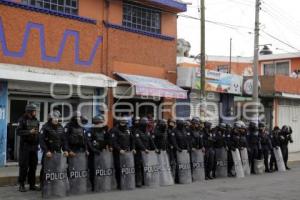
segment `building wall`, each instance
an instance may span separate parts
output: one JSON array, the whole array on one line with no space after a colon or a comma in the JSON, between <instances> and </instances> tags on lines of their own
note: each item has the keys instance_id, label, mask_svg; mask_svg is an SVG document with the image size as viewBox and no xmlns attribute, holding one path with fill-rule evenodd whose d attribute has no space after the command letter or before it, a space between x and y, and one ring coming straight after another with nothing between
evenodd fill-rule
<instances>
[{"instance_id":1,"label":"building wall","mask_svg":"<svg viewBox=\"0 0 300 200\"><path fill-rule=\"evenodd\" d=\"M42 67L56 69L70 70L88 72L100 72L102 59L101 56L101 51L103 51L102 40L103 24L94 24L82 22L75 20L26 10L0 4L0 22L2 37L5 37L5 41L7 46L7 51L5 52L3 47L4 41L2 41L2 48L0 52L0 62L22 65ZM90 59L95 46L95 56ZM90 60L92 62L80 63L80 61L87 61ZM63 42L64 35L66 39L64 47ZM77 57L75 51L79 52ZM23 44L25 48L21 48Z\"/></svg>"}]
</instances>

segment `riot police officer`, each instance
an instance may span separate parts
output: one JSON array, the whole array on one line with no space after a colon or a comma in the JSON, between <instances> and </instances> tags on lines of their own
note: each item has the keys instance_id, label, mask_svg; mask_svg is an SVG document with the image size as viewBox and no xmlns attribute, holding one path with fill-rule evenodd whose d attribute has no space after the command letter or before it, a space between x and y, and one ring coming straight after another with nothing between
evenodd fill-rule
<instances>
[{"instance_id":1,"label":"riot police officer","mask_svg":"<svg viewBox=\"0 0 300 200\"><path fill-rule=\"evenodd\" d=\"M117 182L118 188L121 189L121 175L120 158L120 154L124 154L127 152L131 151L135 154L136 153L135 148L135 143L134 138L131 133L128 127L128 123L127 119L124 117L119 120L117 125L110 130L111 137L114 157L115 171Z\"/></svg>"},{"instance_id":2,"label":"riot police officer","mask_svg":"<svg viewBox=\"0 0 300 200\"><path fill-rule=\"evenodd\" d=\"M187 133L184 126L184 121L180 119L176 121L176 127L171 133L170 140L171 144L173 147L173 154L176 160L176 156L177 152L181 152L184 150L190 151L190 144L189 137L190 137ZM176 172L175 175L175 181L178 182L178 177ZM176 165L177 163L175 159Z\"/></svg>"},{"instance_id":3,"label":"riot police officer","mask_svg":"<svg viewBox=\"0 0 300 200\"><path fill-rule=\"evenodd\" d=\"M147 118L142 118L139 125L139 128L135 130L134 134L135 140L136 152L135 159L136 179L136 185L137 187L141 187L143 184L143 167L142 152L147 153L149 153L150 150L156 150L156 147L152 138L150 134L147 129L149 123Z\"/></svg>"},{"instance_id":4,"label":"riot police officer","mask_svg":"<svg viewBox=\"0 0 300 200\"><path fill-rule=\"evenodd\" d=\"M206 180L213 179L213 172L215 164L215 152L214 148L215 142L215 135L212 131L211 126L212 128L212 123L207 121L204 124L204 138L205 156L205 178Z\"/></svg>"},{"instance_id":5,"label":"riot police officer","mask_svg":"<svg viewBox=\"0 0 300 200\"><path fill-rule=\"evenodd\" d=\"M17 135L20 136L19 160L19 192L26 192L25 183L27 179L30 186L29 190L40 190L35 184L36 180L36 170L38 162L38 155L39 133L39 122L36 117L37 107L33 104L28 104L25 109L25 114L19 119L19 123L17 129Z\"/></svg>"},{"instance_id":6,"label":"riot police officer","mask_svg":"<svg viewBox=\"0 0 300 200\"><path fill-rule=\"evenodd\" d=\"M176 126L176 124L175 120L171 119L168 119L167 131L168 137L168 144L169 142L168 151L167 149L170 162L170 165L172 173L173 178L175 179L176 173L176 152L172 143L173 134L174 135L175 135L174 131Z\"/></svg>"},{"instance_id":7,"label":"riot police officer","mask_svg":"<svg viewBox=\"0 0 300 200\"><path fill-rule=\"evenodd\" d=\"M228 148L227 155L227 164L228 168L227 166L228 177L233 177L233 175L231 169L233 165L233 161L234 163L232 156L231 150L232 142L231 138L232 136L232 126L230 124L226 124L225 134L227 147Z\"/></svg>"},{"instance_id":8,"label":"riot police officer","mask_svg":"<svg viewBox=\"0 0 300 200\"><path fill-rule=\"evenodd\" d=\"M264 158L265 172L270 173L269 166L269 156L270 152L272 149L272 145L268 132L266 130L265 124L262 122L260 122L259 125L259 134L261 145L260 158Z\"/></svg>"},{"instance_id":9,"label":"riot police officer","mask_svg":"<svg viewBox=\"0 0 300 200\"><path fill-rule=\"evenodd\" d=\"M215 149L219 149L224 148L226 151L227 147L226 132L226 124L224 123L220 123L219 126L217 126L214 132L215 132L215 142L214 147ZM216 177L215 174L216 168L217 170L217 166L218 164L216 159L214 163L213 175L214 179Z\"/></svg>"},{"instance_id":10,"label":"riot police officer","mask_svg":"<svg viewBox=\"0 0 300 200\"><path fill-rule=\"evenodd\" d=\"M247 129L245 123L242 121L241 120L242 124L241 122L240 135L239 146L240 150L242 150L246 148L247 150L247 152L249 147L248 144L248 140Z\"/></svg>"},{"instance_id":11,"label":"riot police officer","mask_svg":"<svg viewBox=\"0 0 300 200\"><path fill-rule=\"evenodd\" d=\"M161 120L159 120L154 130L153 139L154 139L154 143L156 147L159 151L166 151L168 148L168 140L167 125L167 121L163 119Z\"/></svg>"},{"instance_id":12,"label":"riot police officer","mask_svg":"<svg viewBox=\"0 0 300 200\"><path fill-rule=\"evenodd\" d=\"M75 157L77 153L85 153L89 156L88 147L86 133L86 131L84 127L83 128L82 117L82 116L80 112L78 111L75 112L74 112L70 122L65 126L65 132L67 140L69 147L69 156L71 157Z\"/></svg>"},{"instance_id":13,"label":"riot police officer","mask_svg":"<svg viewBox=\"0 0 300 200\"><path fill-rule=\"evenodd\" d=\"M258 133L258 127L257 123L253 122L250 122L249 124L248 131L249 135L248 138L248 142L250 150L250 154L249 158L251 167L251 173L254 174L254 160L259 158L259 150L261 149L261 145L260 140Z\"/></svg>"},{"instance_id":14,"label":"riot police officer","mask_svg":"<svg viewBox=\"0 0 300 200\"><path fill-rule=\"evenodd\" d=\"M270 138L272 143L272 147L277 149L280 148L280 128L277 126L276 125L273 129L271 135L270 133ZM278 170L275 156L274 151L271 151L270 168L271 173L272 171L276 171Z\"/></svg>"},{"instance_id":15,"label":"riot police officer","mask_svg":"<svg viewBox=\"0 0 300 200\"><path fill-rule=\"evenodd\" d=\"M55 110L48 115L48 120L46 124L44 124L41 130L40 135L40 146L43 152L42 162L42 166L40 174L40 180L41 186L43 186L44 178L44 160L46 159L50 159L52 158L54 154L60 154L63 152L64 157L68 157L68 146L66 138L66 136L64 132L63 126L59 123L60 113L59 111Z\"/></svg>"},{"instance_id":16,"label":"riot police officer","mask_svg":"<svg viewBox=\"0 0 300 200\"><path fill-rule=\"evenodd\" d=\"M203 139L203 132L200 127L200 120L197 118L193 118L191 122L191 130L190 128L191 134L191 146L192 150L194 149L199 150L199 149L203 150L203 152L205 151Z\"/></svg>"},{"instance_id":17,"label":"riot police officer","mask_svg":"<svg viewBox=\"0 0 300 200\"><path fill-rule=\"evenodd\" d=\"M289 127L285 125L285 126L282 127L282 129L280 133L280 146L282 151L283 157L284 162L287 170L291 170L290 169L287 165L288 159L288 147L289 143L293 143L292 135L292 131L291 127Z\"/></svg>"},{"instance_id":18,"label":"riot police officer","mask_svg":"<svg viewBox=\"0 0 300 200\"><path fill-rule=\"evenodd\" d=\"M91 127L87 133L87 137L88 147L90 153L88 162L89 166L89 170L90 180L92 188L92 191L94 191L95 165L95 155L99 155L103 150L107 149L111 151L112 151L111 140L108 133L107 127L103 124L105 120L103 116L97 116L93 117L92 122L93 126Z\"/></svg>"},{"instance_id":19,"label":"riot police officer","mask_svg":"<svg viewBox=\"0 0 300 200\"><path fill-rule=\"evenodd\" d=\"M241 130L243 126L243 122L241 121L236 121L234 124L231 134L230 138L229 153L230 151L232 161L229 163L228 168L229 176L236 176L232 174L232 171L234 163L232 156L232 151L235 151L240 148L240 128Z\"/></svg>"}]
</instances>

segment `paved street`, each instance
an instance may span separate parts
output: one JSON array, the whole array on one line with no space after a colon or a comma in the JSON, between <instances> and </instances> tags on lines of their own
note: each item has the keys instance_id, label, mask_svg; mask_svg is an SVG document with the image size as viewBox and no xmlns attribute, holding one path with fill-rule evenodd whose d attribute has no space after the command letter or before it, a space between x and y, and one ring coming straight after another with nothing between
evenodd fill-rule
<instances>
[{"instance_id":1,"label":"paved street","mask_svg":"<svg viewBox=\"0 0 300 200\"><path fill-rule=\"evenodd\" d=\"M95 194L89 194L80 196L65 198L67 200L76 200L83 199L94 200L98 199L113 200L160 200L164 199L165 200L214 200L218 199L227 200L278 200L284 199L287 200L299 200L300 192L300 162L291 165L293 169L285 173L279 173L267 174L259 176L253 176L242 179L229 178L225 179L219 179L212 181L200 183L195 183L188 185L177 185L169 187L163 187L155 189L137 189L133 191L116 191L107 193ZM0 199L11 200L30 200L41 199L41 196L35 193L30 192L26 193L18 193L16 187L2 187L0 190Z\"/></svg>"}]
</instances>

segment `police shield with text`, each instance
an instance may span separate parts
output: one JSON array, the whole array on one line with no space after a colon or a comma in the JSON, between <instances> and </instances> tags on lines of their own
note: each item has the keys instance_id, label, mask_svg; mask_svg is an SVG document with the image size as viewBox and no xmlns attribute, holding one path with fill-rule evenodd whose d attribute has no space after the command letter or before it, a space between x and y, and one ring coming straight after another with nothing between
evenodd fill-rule
<instances>
[{"instance_id":1,"label":"police shield with text","mask_svg":"<svg viewBox=\"0 0 300 200\"><path fill-rule=\"evenodd\" d=\"M102 191L108 191L114 189L116 184L114 172L114 164L113 160L111 139L108 133L107 126L104 125L104 121L105 121L103 116L95 116L92 120L92 126L87 133L89 152L90 152L89 159L89 171L90 179L92 190L97 192Z\"/></svg>"},{"instance_id":2,"label":"police shield with text","mask_svg":"<svg viewBox=\"0 0 300 200\"><path fill-rule=\"evenodd\" d=\"M38 162L38 156L39 134L39 122L36 117L37 106L30 104L25 107L25 114L19 119L19 123L17 129L17 135L20 136L19 160L19 192L26 192L25 184L27 179L31 190L39 190L39 188L35 186L36 180L36 170Z\"/></svg>"},{"instance_id":3,"label":"police shield with text","mask_svg":"<svg viewBox=\"0 0 300 200\"><path fill-rule=\"evenodd\" d=\"M74 195L75 194L81 194L87 192L88 180L88 174L87 157L89 153L88 150L87 139L85 131L83 127L82 121L82 117L81 113L77 111L78 112L74 112L70 122L65 126L65 132L69 146L68 170L69 176L70 190L70 194Z\"/></svg>"},{"instance_id":4,"label":"police shield with text","mask_svg":"<svg viewBox=\"0 0 300 200\"><path fill-rule=\"evenodd\" d=\"M224 123L220 123L220 124L215 131L216 133L215 141L216 139L215 146L215 150L216 154L215 159L216 157L214 172L215 170L214 176L219 177L226 177L228 176L227 171L227 147L225 131L226 131L226 124Z\"/></svg>"},{"instance_id":5,"label":"police shield with text","mask_svg":"<svg viewBox=\"0 0 300 200\"><path fill-rule=\"evenodd\" d=\"M68 185L67 174L67 164L68 150L68 146L65 133L63 128L61 124L59 123L60 113L59 111L54 111L49 114L48 118L48 122L42 127L40 137L40 145L43 152L42 166L41 173L41 178L42 194L44 198L59 197L65 197L67 194Z\"/></svg>"},{"instance_id":6,"label":"police shield with text","mask_svg":"<svg viewBox=\"0 0 300 200\"><path fill-rule=\"evenodd\" d=\"M176 128L174 130L171 134L171 143L174 148L176 154L177 160L177 172L176 179L175 177L176 182L183 184L191 183L192 181L191 173L190 158L189 152L190 150L190 145L189 136L184 127L184 121L180 119L181 120L177 120L176 124Z\"/></svg>"},{"instance_id":7,"label":"police shield with text","mask_svg":"<svg viewBox=\"0 0 300 200\"><path fill-rule=\"evenodd\" d=\"M159 152L158 159L159 164L161 168L160 173L160 185L162 186L173 185L174 183L173 176L172 178L170 163L167 151L169 148L168 134L167 125L167 121L163 119L164 120L159 120L154 130L153 138L156 147Z\"/></svg>"},{"instance_id":8,"label":"police shield with text","mask_svg":"<svg viewBox=\"0 0 300 200\"><path fill-rule=\"evenodd\" d=\"M272 149L272 145L271 140L267 131L264 123L260 122L259 125L259 134L261 146L260 157L261 158L264 160L265 170L265 172L270 173L269 166L269 156L270 152Z\"/></svg>"},{"instance_id":9,"label":"police shield with text","mask_svg":"<svg viewBox=\"0 0 300 200\"><path fill-rule=\"evenodd\" d=\"M120 119L116 127L112 128L110 131L112 139L113 153L114 151L115 172L117 181L117 185L119 189L126 190L135 188L135 174L134 161L133 154L137 153L136 152L135 149L135 145L134 138L131 133L127 125L127 119L125 118L121 118L123 119Z\"/></svg>"},{"instance_id":10,"label":"police shield with text","mask_svg":"<svg viewBox=\"0 0 300 200\"><path fill-rule=\"evenodd\" d=\"M149 132L147 132L148 120L147 118L142 118L140 122L139 128L135 130L134 134L136 150L137 152L135 156L136 186L140 187L143 185L149 186L153 186L157 185L158 187L159 181L158 176L157 174L156 180L151 179L150 180L151 176L155 176L155 173L158 174L158 171L151 168L157 167L157 166L152 166L154 161L158 165L157 161L158 163L157 157L155 157L151 156L152 161L148 160L147 164L144 158L148 156L142 154L149 154L151 150L152 151L156 151L156 147L152 138ZM152 162L151 166L148 166L151 164L148 162ZM157 181L153 183L152 181ZM152 159L156 159L156 161L154 160Z\"/></svg>"},{"instance_id":11,"label":"police shield with text","mask_svg":"<svg viewBox=\"0 0 300 200\"><path fill-rule=\"evenodd\" d=\"M191 126L190 130L191 134L191 142L190 140L192 152L191 153L191 157L192 175L193 181L201 181L205 179L204 157L205 147L204 149L203 136L203 131L201 130L199 118L193 118L191 122Z\"/></svg>"}]
</instances>

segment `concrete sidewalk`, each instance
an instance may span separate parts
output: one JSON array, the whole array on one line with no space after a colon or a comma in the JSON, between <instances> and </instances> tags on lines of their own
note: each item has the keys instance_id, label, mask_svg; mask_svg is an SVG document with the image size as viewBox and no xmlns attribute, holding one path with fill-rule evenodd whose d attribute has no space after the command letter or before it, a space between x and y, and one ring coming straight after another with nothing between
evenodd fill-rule
<instances>
[{"instance_id":1,"label":"concrete sidewalk","mask_svg":"<svg viewBox=\"0 0 300 200\"><path fill-rule=\"evenodd\" d=\"M7 166L2 168L0 168L0 187L5 186L12 186L17 185L18 171L18 167L17 163L11 163ZM298 153L293 153L289 154L289 162L293 162L300 161L300 152L296 152ZM41 166L39 164L37 171L37 177L39 177L40 170Z\"/></svg>"}]
</instances>

